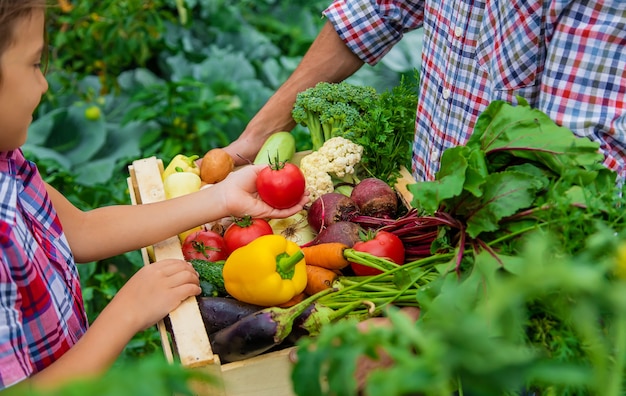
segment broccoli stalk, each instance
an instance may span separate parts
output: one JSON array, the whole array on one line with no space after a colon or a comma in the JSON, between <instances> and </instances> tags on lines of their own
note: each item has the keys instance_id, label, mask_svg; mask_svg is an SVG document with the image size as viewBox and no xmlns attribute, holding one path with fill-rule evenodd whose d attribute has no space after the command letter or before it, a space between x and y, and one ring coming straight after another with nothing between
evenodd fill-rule
<instances>
[{"instance_id":1,"label":"broccoli stalk","mask_svg":"<svg viewBox=\"0 0 626 396\"><path fill-rule=\"evenodd\" d=\"M321 113L319 118L322 126L324 141L326 141L334 137L345 137L345 133L356 123L360 115L359 111L354 107L344 102L337 102L332 107L328 107L325 111Z\"/></svg>"},{"instance_id":2,"label":"broccoli stalk","mask_svg":"<svg viewBox=\"0 0 626 396\"><path fill-rule=\"evenodd\" d=\"M315 86L299 93L296 99L292 113L293 120L309 129L313 150L319 149L325 141L333 137L345 137L350 129L377 99L379 95L373 87L365 86L359 86L344 82L338 83L321 82Z\"/></svg>"}]
</instances>

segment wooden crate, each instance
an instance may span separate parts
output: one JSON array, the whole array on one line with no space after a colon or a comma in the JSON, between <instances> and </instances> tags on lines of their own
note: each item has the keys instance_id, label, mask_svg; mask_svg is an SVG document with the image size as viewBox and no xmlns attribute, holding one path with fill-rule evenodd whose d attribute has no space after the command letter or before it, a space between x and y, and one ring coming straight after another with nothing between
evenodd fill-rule
<instances>
[{"instance_id":1,"label":"wooden crate","mask_svg":"<svg viewBox=\"0 0 626 396\"><path fill-rule=\"evenodd\" d=\"M198 395L227 396L292 396L291 372L292 364L288 356L294 348L288 348L241 361L221 365L218 355L213 354L196 299L192 297L182 302L180 306L169 314L173 336L167 332L163 320L157 324L164 352L167 360L171 363L177 360L185 367L203 370L213 375L220 381L220 385L192 384L194 393ZM134 161L129 167L130 175L127 180L131 202L136 205L161 201L165 199L161 174L164 168L161 160L154 157ZM183 259L181 243L176 235L152 246L141 249L144 264L149 265L153 260L157 261L167 258ZM411 195L406 186L414 181L409 171L402 168L401 176L396 185L400 198L406 206L410 207ZM298 161L306 152L296 154L294 162Z\"/></svg>"},{"instance_id":2,"label":"wooden crate","mask_svg":"<svg viewBox=\"0 0 626 396\"><path fill-rule=\"evenodd\" d=\"M157 326L160 334L164 353L169 362L179 361L185 367L205 370L221 380L221 385L212 386L205 384L193 384L194 393L199 395L230 396L243 396L247 395L264 396L293 396L290 377L291 363L288 356L292 348L269 353L242 361L225 364L221 364L217 355L213 354L196 299L192 297L182 302L180 306L169 314L173 336L173 340L165 329L164 321L160 321ZM162 180L163 162L155 157L151 157L134 161L129 167L130 176L127 180L132 204L145 204L165 200ZM176 235L152 246L141 249L144 265L150 265L152 256L155 260L170 258L183 259L181 243Z\"/></svg>"}]
</instances>

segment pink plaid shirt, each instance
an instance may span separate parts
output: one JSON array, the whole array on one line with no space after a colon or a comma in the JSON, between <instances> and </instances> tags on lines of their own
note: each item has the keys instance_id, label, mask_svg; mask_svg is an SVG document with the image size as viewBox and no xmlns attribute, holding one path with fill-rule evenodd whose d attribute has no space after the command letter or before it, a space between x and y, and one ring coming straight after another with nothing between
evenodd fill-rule
<instances>
[{"instance_id":1,"label":"pink plaid shirt","mask_svg":"<svg viewBox=\"0 0 626 396\"><path fill-rule=\"evenodd\" d=\"M464 144L468 139L478 116L492 100L503 100L516 104L516 95L524 97L530 105L544 112L558 124L567 127L577 135L587 137L599 143L607 166L616 171L622 180L626 174L626 0L590 1L586 0L413 0L336 0L324 13L349 47L364 61L374 65L401 39L404 32L424 26L424 44L413 156L413 173L417 180L432 180L438 168L442 151L452 146Z\"/></svg>"},{"instance_id":2,"label":"pink plaid shirt","mask_svg":"<svg viewBox=\"0 0 626 396\"><path fill-rule=\"evenodd\" d=\"M0 377L0 390L14 384L47 367L73 346L87 329L87 319L85 314L78 275L70 249L41 177L35 165L24 158L21 149L9 152L0 152Z\"/></svg>"}]
</instances>

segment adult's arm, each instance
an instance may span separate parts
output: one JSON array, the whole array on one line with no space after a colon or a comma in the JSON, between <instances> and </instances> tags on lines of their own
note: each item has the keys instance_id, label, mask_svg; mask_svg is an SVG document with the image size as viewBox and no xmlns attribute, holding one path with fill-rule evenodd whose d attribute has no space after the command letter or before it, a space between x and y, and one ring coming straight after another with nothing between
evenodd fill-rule
<instances>
[{"instance_id":1,"label":"adult's arm","mask_svg":"<svg viewBox=\"0 0 626 396\"><path fill-rule=\"evenodd\" d=\"M313 86L320 81L333 82L340 82L353 74L365 63L351 51L337 33L331 23L327 21L298 66L291 75L279 88L251 120L238 139L224 149L235 159L236 164L244 164L253 159L267 137L278 131L290 131L295 125L291 115L291 110L295 101L297 93Z\"/></svg>"}]
</instances>

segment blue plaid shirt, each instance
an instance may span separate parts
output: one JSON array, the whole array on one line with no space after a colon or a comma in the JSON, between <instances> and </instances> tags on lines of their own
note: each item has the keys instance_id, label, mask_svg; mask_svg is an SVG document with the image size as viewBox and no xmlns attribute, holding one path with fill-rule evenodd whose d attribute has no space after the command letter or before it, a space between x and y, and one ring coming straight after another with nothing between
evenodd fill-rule
<instances>
[{"instance_id":1,"label":"blue plaid shirt","mask_svg":"<svg viewBox=\"0 0 626 396\"><path fill-rule=\"evenodd\" d=\"M413 173L417 180L432 180L438 168L442 151L452 146L464 144L468 139L478 116L492 100L504 100L515 104L517 95L524 97L530 105L544 112L558 124L570 128L577 136L585 136L599 143L607 166L615 170L623 180L626 175L626 29L626 0L591 1L587 0L411 0L405 1L383 0L337 0L323 12L349 47L364 61L373 64L380 60L406 32L424 26L424 44L413 156Z\"/></svg>"}]
</instances>

